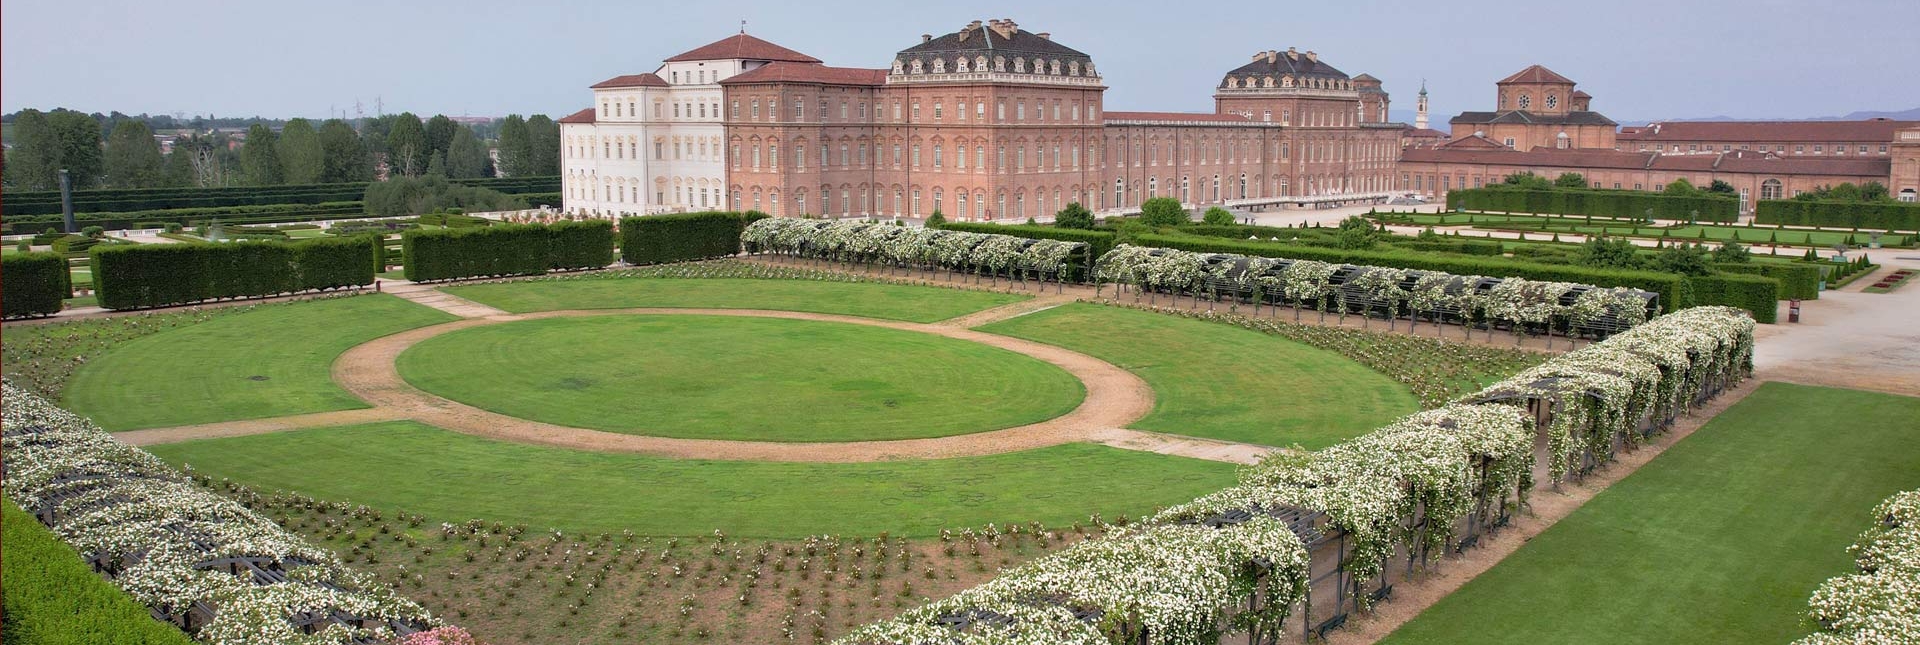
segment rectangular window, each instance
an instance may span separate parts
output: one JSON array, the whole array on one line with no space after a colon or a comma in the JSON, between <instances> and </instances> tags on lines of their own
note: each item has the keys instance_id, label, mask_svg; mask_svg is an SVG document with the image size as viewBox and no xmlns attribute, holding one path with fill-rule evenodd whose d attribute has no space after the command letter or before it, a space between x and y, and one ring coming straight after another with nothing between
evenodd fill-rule
<instances>
[{"instance_id":1,"label":"rectangular window","mask_svg":"<svg viewBox=\"0 0 1920 645\"><path fill-rule=\"evenodd\" d=\"M736 99L730 102L730 108L729 117L737 120L740 116L740 101ZM756 103L756 109L757 107L757 101Z\"/></svg>"},{"instance_id":2,"label":"rectangular window","mask_svg":"<svg viewBox=\"0 0 1920 645\"><path fill-rule=\"evenodd\" d=\"M936 121L941 120L943 115L943 103L935 102L933 109L933 116Z\"/></svg>"},{"instance_id":3,"label":"rectangular window","mask_svg":"<svg viewBox=\"0 0 1920 645\"><path fill-rule=\"evenodd\" d=\"M921 120L921 113L919 101L915 101L911 107L911 117L912 121L917 122ZM896 118L897 120L897 113Z\"/></svg>"},{"instance_id":4,"label":"rectangular window","mask_svg":"<svg viewBox=\"0 0 1920 645\"><path fill-rule=\"evenodd\" d=\"M805 117L805 102L797 98L794 102L794 119L797 121L804 121Z\"/></svg>"},{"instance_id":5,"label":"rectangular window","mask_svg":"<svg viewBox=\"0 0 1920 645\"><path fill-rule=\"evenodd\" d=\"M996 115L996 121L1004 121L1006 118L1006 104L1004 99L997 104Z\"/></svg>"},{"instance_id":6,"label":"rectangular window","mask_svg":"<svg viewBox=\"0 0 1920 645\"><path fill-rule=\"evenodd\" d=\"M1016 121L1025 121L1026 117L1025 104L1023 100L1016 103Z\"/></svg>"}]
</instances>

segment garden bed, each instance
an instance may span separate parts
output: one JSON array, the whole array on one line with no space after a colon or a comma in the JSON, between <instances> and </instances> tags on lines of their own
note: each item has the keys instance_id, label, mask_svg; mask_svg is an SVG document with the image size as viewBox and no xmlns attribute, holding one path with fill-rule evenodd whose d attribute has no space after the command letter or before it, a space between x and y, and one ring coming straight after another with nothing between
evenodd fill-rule
<instances>
[{"instance_id":1,"label":"garden bed","mask_svg":"<svg viewBox=\"0 0 1920 645\"><path fill-rule=\"evenodd\" d=\"M1879 279L1875 283L1864 288L1863 291L1867 293L1887 293L1895 290L1906 284L1915 280L1916 276L1920 276L1920 271L1909 269L1899 269Z\"/></svg>"}]
</instances>

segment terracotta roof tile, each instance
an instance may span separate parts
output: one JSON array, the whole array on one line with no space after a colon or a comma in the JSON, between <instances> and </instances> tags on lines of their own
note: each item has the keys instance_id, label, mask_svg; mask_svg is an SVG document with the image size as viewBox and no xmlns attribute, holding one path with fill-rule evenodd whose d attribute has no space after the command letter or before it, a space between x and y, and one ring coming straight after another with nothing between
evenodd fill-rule
<instances>
[{"instance_id":1,"label":"terracotta roof tile","mask_svg":"<svg viewBox=\"0 0 1920 645\"><path fill-rule=\"evenodd\" d=\"M558 120L558 123L568 124L591 123L595 122L595 109L590 107L579 111Z\"/></svg>"},{"instance_id":2,"label":"terracotta roof tile","mask_svg":"<svg viewBox=\"0 0 1920 645\"><path fill-rule=\"evenodd\" d=\"M835 85L866 85L875 86L884 84L888 70L880 69L832 67L816 64L790 62L774 62L720 81L722 85L781 82L813 83Z\"/></svg>"},{"instance_id":3,"label":"terracotta roof tile","mask_svg":"<svg viewBox=\"0 0 1920 645\"><path fill-rule=\"evenodd\" d=\"M1763 121L1741 122L1721 121L1691 122L1683 121L1654 123L1629 133L1623 130L1621 138L1637 141L1718 141L1727 142L1796 141L1810 143L1885 143L1893 140L1895 131L1905 127L1920 126L1920 121L1865 120L1861 121Z\"/></svg>"},{"instance_id":4,"label":"terracotta roof tile","mask_svg":"<svg viewBox=\"0 0 1920 645\"><path fill-rule=\"evenodd\" d=\"M749 35L741 33L694 49L666 59L666 62L674 62L737 59L821 63L818 59Z\"/></svg>"},{"instance_id":5,"label":"terracotta roof tile","mask_svg":"<svg viewBox=\"0 0 1920 645\"><path fill-rule=\"evenodd\" d=\"M1576 82L1536 63L1498 82L1497 84L1526 83L1557 83L1572 84Z\"/></svg>"},{"instance_id":6,"label":"terracotta roof tile","mask_svg":"<svg viewBox=\"0 0 1920 645\"><path fill-rule=\"evenodd\" d=\"M651 73L643 73L618 76L592 85L589 89L599 89L637 87L667 87L668 83L655 74Z\"/></svg>"},{"instance_id":7,"label":"terracotta roof tile","mask_svg":"<svg viewBox=\"0 0 1920 645\"><path fill-rule=\"evenodd\" d=\"M1247 123L1256 122L1252 119L1236 114L1204 113L1174 112L1144 112L1112 111L1103 112L1103 121L1176 121L1193 122L1197 121L1216 122Z\"/></svg>"}]
</instances>

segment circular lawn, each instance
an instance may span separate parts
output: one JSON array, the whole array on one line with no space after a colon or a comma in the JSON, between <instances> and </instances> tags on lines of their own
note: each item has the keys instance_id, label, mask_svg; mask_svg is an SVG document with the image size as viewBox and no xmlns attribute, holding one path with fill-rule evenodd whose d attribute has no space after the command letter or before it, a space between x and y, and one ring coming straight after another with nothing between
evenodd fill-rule
<instances>
[{"instance_id":1,"label":"circular lawn","mask_svg":"<svg viewBox=\"0 0 1920 645\"><path fill-rule=\"evenodd\" d=\"M999 348L917 332L822 321L695 315L611 315L540 319L463 329L427 339L401 353L397 363L402 378L424 391L493 412L546 423L623 433L682 438L800 442L828 442L938 437L1007 428L1045 420L1070 412L1084 397L1080 381L1055 365Z\"/></svg>"}]
</instances>

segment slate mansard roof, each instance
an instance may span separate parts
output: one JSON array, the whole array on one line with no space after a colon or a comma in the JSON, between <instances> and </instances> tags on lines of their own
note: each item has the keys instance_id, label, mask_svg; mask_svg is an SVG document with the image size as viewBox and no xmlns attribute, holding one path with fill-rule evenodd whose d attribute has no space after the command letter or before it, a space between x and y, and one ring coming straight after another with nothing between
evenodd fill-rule
<instances>
[{"instance_id":1,"label":"slate mansard roof","mask_svg":"<svg viewBox=\"0 0 1920 645\"><path fill-rule=\"evenodd\" d=\"M1290 89L1294 88L1355 90L1355 81L1377 80L1369 76L1359 79L1352 78L1320 58L1313 52L1300 52L1293 48L1283 52L1271 50L1256 53L1252 61L1227 72L1219 85L1220 89L1254 88Z\"/></svg>"}]
</instances>

